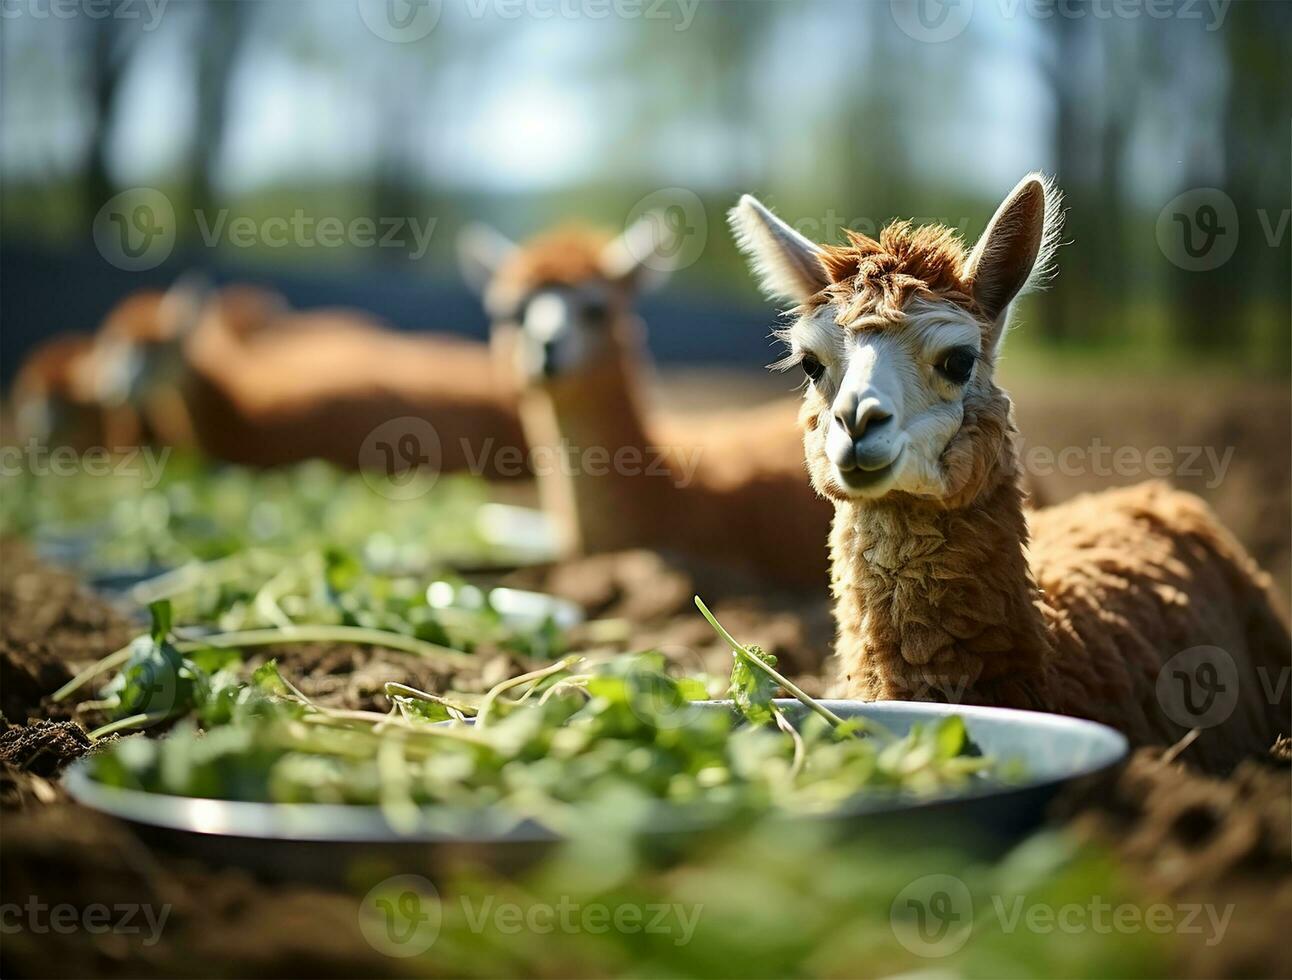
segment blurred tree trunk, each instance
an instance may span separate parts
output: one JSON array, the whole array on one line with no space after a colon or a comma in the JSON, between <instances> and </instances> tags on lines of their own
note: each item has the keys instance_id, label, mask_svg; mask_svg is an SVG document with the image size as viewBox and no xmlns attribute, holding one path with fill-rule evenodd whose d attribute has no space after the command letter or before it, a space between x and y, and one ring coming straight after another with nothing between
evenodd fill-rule
<instances>
[{"instance_id":1,"label":"blurred tree trunk","mask_svg":"<svg viewBox=\"0 0 1292 980\"><path fill-rule=\"evenodd\" d=\"M132 40L121 28L121 20L110 17L89 21L89 59L88 76L94 107L83 178L84 196L83 206L87 217L87 226L104 202L112 195L113 187L107 164L107 144L113 129L117 98Z\"/></svg>"},{"instance_id":2,"label":"blurred tree trunk","mask_svg":"<svg viewBox=\"0 0 1292 980\"><path fill-rule=\"evenodd\" d=\"M188 191L190 208L209 212L217 204L216 173L227 124L232 73L248 30L248 11L251 5L237 0L203 4L193 9L199 10L196 37L199 53L197 64L194 129L189 159Z\"/></svg>"}]
</instances>

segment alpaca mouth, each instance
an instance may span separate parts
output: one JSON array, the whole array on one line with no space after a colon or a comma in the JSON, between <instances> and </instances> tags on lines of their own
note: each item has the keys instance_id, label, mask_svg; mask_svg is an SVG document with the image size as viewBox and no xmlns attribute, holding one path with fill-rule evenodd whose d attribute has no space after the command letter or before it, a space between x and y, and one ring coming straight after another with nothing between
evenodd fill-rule
<instances>
[{"instance_id":1,"label":"alpaca mouth","mask_svg":"<svg viewBox=\"0 0 1292 980\"><path fill-rule=\"evenodd\" d=\"M886 463L877 468L864 469L859 467L845 470L835 466L836 478L847 492L857 495L865 495L865 491L871 490L883 485L891 478L903 456L906 446L902 445L894 456Z\"/></svg>"}]
</instances>

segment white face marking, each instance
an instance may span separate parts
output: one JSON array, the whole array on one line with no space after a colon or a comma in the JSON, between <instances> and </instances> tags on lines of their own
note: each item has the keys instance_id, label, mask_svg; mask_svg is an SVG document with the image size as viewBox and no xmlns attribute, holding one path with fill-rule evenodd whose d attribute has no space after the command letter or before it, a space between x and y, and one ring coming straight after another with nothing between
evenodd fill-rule
<instances>
[{"instance_id":1,"label":"white face marking","mask_svg":"<svg viewBox=\"0 0 1292 980\"><path fill-rule=\"evenodd\" d=\"M525 304L520 325L521 340L517 352L521 374L529 381L539 381L564 375L581 368L595 352L602 341L602 333L607 329L606 316L608 298L604 290L592 283L577 288L555 287L541 290L531 295Z\"/></svg>"},{"instance_id":2,"label":"white face marking","mask_svg":"<svg viewBox=\"0 0 1292 980\"><path fill-rule=\"evenodd\" d=\"M879 497L893 490L936 495L940 482L940 457L963 421L964 397L982 366L975 363L968 382L959 383L946 375L947 355L957 350L980 354L981 329L969 314L949 303L916 300L907 306L905 322L895 327L851 332L834 325L835 310L830 305L801 320L789 332L794 351L813 356L825 370L812 384L826 405L819 422L834 482L854 497Z\"/></svg>"}]
</instances>

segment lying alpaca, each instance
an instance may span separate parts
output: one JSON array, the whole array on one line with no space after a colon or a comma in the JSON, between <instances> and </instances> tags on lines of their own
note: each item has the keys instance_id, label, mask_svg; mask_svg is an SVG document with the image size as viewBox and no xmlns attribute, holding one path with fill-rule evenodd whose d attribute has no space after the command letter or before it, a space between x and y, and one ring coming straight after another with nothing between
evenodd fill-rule
<instances>
[{"instance_id":1,"label":"lying alpaca","mask_svg":"<svg viewBox=\"0 0 1292 980\"><path fill-rule=\"evenodd\" d=\"M104 414L93 393L90 365L95 341L90 334L69 334L56 335L33 349L24 360L14 380L11 396L11 406L16 435L21 443L32 441L48 447L65 446L80 450L106 444Z\"/></svg>"},{"instance_id":2,"label":"lying alpaca","mask_svg":"<svg viewBox=\"0 0 1292 980\"><path fill-rule=\"evenodd\" d=\"M837 508L830 539L840 667L851 697L949 700L1048 710L1096 719L1121 729L1136 744L1171 744L1185 733L1189 719L1159 696L1164 664L1177 653L1206 645L1222 648L1206 678L1236 685L1237 703L1226 719L1211 718L1191 757L1220 768L1268 748L1289 722L1289 633L1274 607L1269 581L1200 500L1157 482L1085 497L1031 515L1031 541L1021 502L1017 439L1010 400L992 378L1012 299L1050 275L1061 222L1059 193L1044 177L1030 174L1007 197L972 251L948 228L891 224L876 241L851 232L846 246L813 245L747 195L730 214L736 236L770 293L796 304L786 364L799 365L811 380L800 415L811 481Z\"/></svg>"},{"instance_id":3,"label":"lying alpaca","mask_svg":"<svg viewBox=\"0 0 1292 980\"><path fill-rule=\"evenodd\" d=\"M189 279L167 293L138 294L130 300L132 316L142 324L129 335L137 341L128 353L142 367L132 390L152 393L169 388L182 396L179 409L188 420L197 446L216 458L256 465L274 465L318 457L346 467L385 464L368 444L375 429L394 418L425 419L435 428L438 446L418 446L431 465L448 472L472 467L480 456L478 447L490 440L499 445L524 446L516 413L491 380L492 362L486 346L456 338L398 333L362 313L348 310L291 311L279 295L250 286L233 286L211 293Z\"/></svg>"},{"instance_id":4,"label":"lying alpaca","mask_svg":"<svg viewBox=\"0 0 1292 980\"><path fill-rule=\"evenodd\" d=\"M651 274L649 226L642 223L618 239L587 229L569 227L540 236L520 248L479 225L465 233L460 243L465 276L483 287L500 364L515 377L526 435L532 449L542 506L555 519L566 552L591 553L645 546L680 552L719 564L741 566L764 579L795 587L824 587L828 568L823 541L829 527L830 509L805 483L792 402L773 404L698 427L693 423L671 429L647 418L641 401L641 324L632 312L635 295Z\"/></svg>"}]
</instances>

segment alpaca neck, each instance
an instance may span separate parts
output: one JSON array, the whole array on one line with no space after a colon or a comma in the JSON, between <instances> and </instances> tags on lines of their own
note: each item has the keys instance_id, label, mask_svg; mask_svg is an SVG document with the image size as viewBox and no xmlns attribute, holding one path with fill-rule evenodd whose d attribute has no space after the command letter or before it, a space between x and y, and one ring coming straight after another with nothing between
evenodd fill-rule
<instances>
[{"instance_id":1,"label":"alpaca neck","mask_svg":"<svg viewBox=\"0 0 1292 980\"><path fill-rule=\"evenodd\" d=\"M522 415L543 509L556 520L565 550L576 553L594 553L636 546L650 537L674 487L666 474L652 476L649 471L653 457L633 370L624 351L614 350L580 377L563 379L522 397Z\"/></svg>"},{"instance_id":2,"label":"alpaca neck","mask_svg":"<svg viewBox=\"0 0 1292 980\"><path fill-rule=\"evenodd\" d=\"M1030 572L1024 551L1027 531L1012 450L985 480L986 486L969 504L954 508L906 497L838 502L831 538L836 618L840 631L839 652L850 693L866 699L903 699L987 702L1017 707L1043 707L1046 671L1052 644L1039 607L1040 594Z\"/></svg>"}]
</instances>

